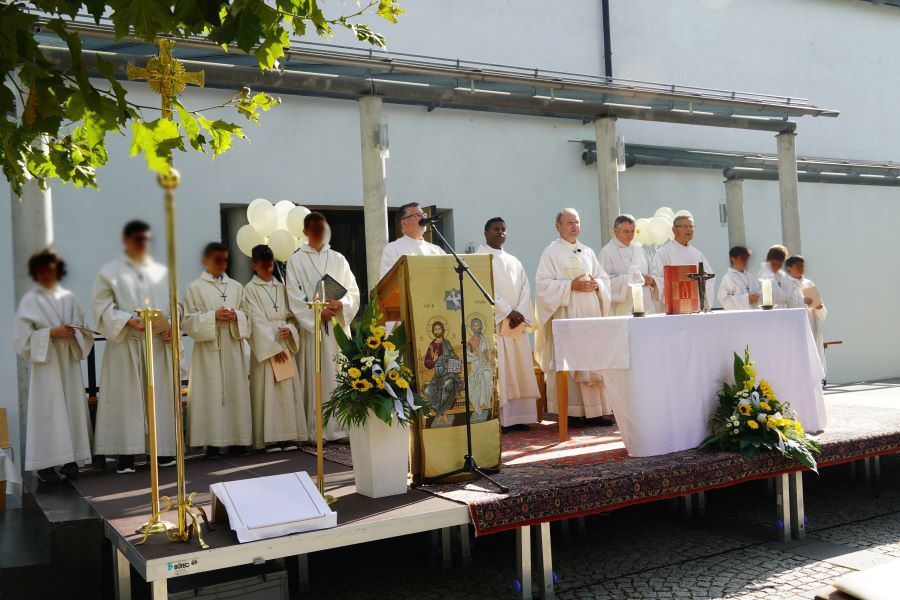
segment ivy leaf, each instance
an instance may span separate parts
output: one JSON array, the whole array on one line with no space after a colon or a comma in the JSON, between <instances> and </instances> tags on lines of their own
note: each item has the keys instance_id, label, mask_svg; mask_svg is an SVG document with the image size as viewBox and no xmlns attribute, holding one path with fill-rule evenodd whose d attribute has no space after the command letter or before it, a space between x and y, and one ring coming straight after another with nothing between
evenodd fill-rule
<instances>
[{"instance_id":1,"label":"ivy leaf","mask_svg":"<svg viewBox=\"0 0 900 600\"><path fill-rule=\"evenodd\" d=\"M276 61L284 56L284 48L290 44L288 31L279 25L273 32L270 32L259 46L255 52L260 68L265 69L270 69L274 68Z\"/></svg>"},{"instance_id":2,"label":"ivy leaf","mask_svg":"<svg viewBox=\"0 0 900 600\"><path fill-rule=\"evenodd\" d=\"M182 137L175 123L168 119L161 118L153 121L145 122L135 119L132 124L132 132L133 138L130 152L132 156L143 153L150 169L164 174L168 173L172 163L172 151L175 147L184 151Z\"/></svg>"},{"instance_id":3,"label":"ivy leaf","mask_svg":"<svg viewBox=\"0 0 900 600\"><path fill-rule=\"evenodd\" d=\"M174 103L178 113L181 124L186 134L190 144L194 149L205 153L206 138L200 132L200 127L197 121L179 102L175 101Z\"/></svg>"},{"instance_id":4,"label":"ivy leaf","mask_svg":"<svg viewBox=\"0 0 900 600\"><path fill-rule=\"evenodd\" d=\"M210 136L209 142L213 150L214 156L218 156L228 150L232 144L232 137L235 136L241 138L245 137L240 126L220 120L212 121L198 114L196 119L200 126L206 130Z\"/></svg>"},{"instance_id":5,"label":"ivy leaf","mask_svg":"<svg viewBox=\"0 0 900 600\"><path fill-rule=\"evenodd\" d=\"M248 88L244 88L241 93L236 107L239 113L258 125L259 119L259 113L256 111L267 111L271 108L281 103L280 99L263 92L250 96L250 92Z\"/></svg>"}]
</instances>

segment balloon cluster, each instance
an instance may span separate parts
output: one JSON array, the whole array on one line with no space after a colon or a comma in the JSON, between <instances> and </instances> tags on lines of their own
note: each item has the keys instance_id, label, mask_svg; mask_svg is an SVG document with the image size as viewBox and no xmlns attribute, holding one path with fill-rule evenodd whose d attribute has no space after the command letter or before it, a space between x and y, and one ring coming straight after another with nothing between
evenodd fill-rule
<instances>
[{"instance_id":1,"label":"balloon cluster","mask_svg":"<svg viewBox=\"0 0 900 600\"><path fill-rule=\"evenodd\" d=\"M672 227L674 219L677 217L685 216L693 219L693 215L687 210L681 210L677 212L673 212L671 208L663 206L656 210L653 217L649 218L639 218L635 220L635 240L645 246L659 246L674 238Z\"/></svg>"},{"instance_id":2,"label":"balloon cluster","mask_svg":"<svg viewBox=\"0 0 900 600\"><path fill-rule=\"evenodd\" d=\"M303 220L311 211L305 207L299 206L288 200L281 200L274 205L266 199L256 198L248 205L247 214L249 224L241 227L237 232L236 241L241 252L249 257L255 245L268 244L277 261L286 261L301 246L308 242L303 233Z\"/></svg>"}]
</instances>

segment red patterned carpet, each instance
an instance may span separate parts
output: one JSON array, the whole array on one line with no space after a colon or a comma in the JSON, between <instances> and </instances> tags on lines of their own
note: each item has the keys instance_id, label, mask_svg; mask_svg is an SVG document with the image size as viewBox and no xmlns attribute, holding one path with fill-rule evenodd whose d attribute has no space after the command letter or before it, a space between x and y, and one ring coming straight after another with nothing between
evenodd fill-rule
<instances>
[{"instance_id":1,"label":"red patterned carpet","mask_svg":"<svg viewBox=\"0 0 900 600\"><path fill-rule=\"evenodd\" d=\"M604 512L629 505L666 499L800 469L799 465L776 455L766 455L747 461L738 454L692 450L651 457L637 458L628 456L615 427L570 428L572 439L560 446L555 422L545 422L526 431L506 434L502 437L502 471L495 477L512 490L507 494L499 494L483 481L477 481L426 486L422 488L442 497L469 504L477 536L546 521ZM818 461L821 467L869 456L897 452L900 448L900 410L893 406L857 406L830 397L827 403L829 422L826 432L817 437L823 449ZM349 446L331 445L326 446L325 458L345 465L351 465Z\"/></svg>"}]
</instances>

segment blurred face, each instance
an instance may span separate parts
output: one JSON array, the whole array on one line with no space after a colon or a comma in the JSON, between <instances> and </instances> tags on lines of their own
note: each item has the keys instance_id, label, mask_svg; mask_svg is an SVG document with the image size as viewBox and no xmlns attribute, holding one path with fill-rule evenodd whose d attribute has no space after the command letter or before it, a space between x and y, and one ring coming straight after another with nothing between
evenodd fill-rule
<instances>
[{"instance_id":1,"label":"blurred face","mask_svg":"<svg viewBox=\"0 0 900 600\"><path fill-rule=\"evenodd\" d=\"M805 271L805 263L802 261L793 264L787 268L788 273L793 277L799 279L803 278Z\"/></svg>"},{"instance_id":2,"label":"blurred face","mask_svg":"<svg viewBox=\"0 0 900 600\"><path fill-rule=\"evenodd\" d=\"M272 278L274 270L274 260L256 260L252 262L253 270L259 278L265 281L270 281Z\"/></svg>"},{"instance_id":3,"label":"blurred face","mask_svg":"<svg viewBox=\"0 0 900 600\"><path fill-rule=\"evenodd\" d=\"M686 218L679 218L673 226L673 230L675 241L683 245L687 245L693 238L694 234L694 223L692 219Z\"/></svg>"},{"instance_id":4,"label":"blurred face","mask_svg":"<svg viewBox=\"0 0 900 600\"><path fill-rule=\"evenodd\" d=\"M733 268L739 271L743 271L746 269L749 258L748 256L739 256L731 259L731 263Z\"/></svg>"},{"instance_id":5,"label":"blurred face","mask_svg":"<svg viewBox=\"0 0 900 600\"><path fill-rule=\"evenodd\" d=\"M506 240L506 227L505 222L493 222L485 232L485 240L487 245L495 249L501 249Z\"/></svg>"},{"instance_id":6,"label":"blurred face","mask_svg":"<svg viewBox=\"0 0 900 600\"><path fill-rule=\"evenodd\" d=\"M772 271L776 272L783 268L784 261L780 259L772 259L768 261Z\"/></svg>"},{"instance_id":7,"label":"blurred face","mask_svg":"<svg viewBox=\"0 0 900 600\"><path fill-rule=\"evenodd\" d=\"M149 231L138 232L131 235L123 237L123 244L126 254L133 259L138 260L142 260L148 255L152 238L151 232Z\"/></svg>"},{"instance_id":8,"label":"blurred face","mask_svg":"<svg viewBox=\"0 0 900 600\"><path fill-rule=\"evenodd\" d=\"M35 270L34 277L35 281L44 288L51 289L55 288L58 281L57 270L57 265L54 263L39 265Z\"/></svg>"},{"instance_id":9,"label":"blurred face","mask_svg":"<svg viewBox=\"0 0 900 600\"><path fill-rule=\"evenodd\" d=\"M308 226L304 230L304 235L308 238L310 246L316 249L320 248L324 245L326 230L326 220L316 220L310 222Z\"/></svg>"},{"instance_id":10,"label":"blurred face","mask_svg":"<svg viewBox=\"0 0 900 600\"><path fill-rule=\"evenodd\" d=\"M422 239L427 227L417 224L421 219L428 218L419 206L411 206L404 209L404 214L401 219L401 229L404 235L408 236L415 239Z\"/></svg>"},{"instance_id":11,"label":"blurred face","mask_svg":"<svg viewBox=\"0 0 900 600\"><path fill-rule=\"evenodd\" d=\"M203 259L204 266L209 273L214 276L221 276L225 271L227 269L229 256L228 252L217 251L210 254Z\"/></svg>"},{"instance_id":12,"label":"blurred face","mask_svg":"<svg viewBox=\"0 0 900 600\"><path fill-rule=\"evenodd\" d=\"M567 212L562 214L559 220L556 224L556 228L561 238L571 243L574 243L580 233L580 221L578 215L574 213Z\"/></svg>"},{"instance_id":13,"label":"blurred face","mask_svg":"<svg viewBox=\"0 0 900 600\"><path fill-rule=\"evenodd\" d=\"M635 233L635 224L626 222L614 227L614 234L619 242L627 246L633 241Z\"/></svg>"}]
</instances>

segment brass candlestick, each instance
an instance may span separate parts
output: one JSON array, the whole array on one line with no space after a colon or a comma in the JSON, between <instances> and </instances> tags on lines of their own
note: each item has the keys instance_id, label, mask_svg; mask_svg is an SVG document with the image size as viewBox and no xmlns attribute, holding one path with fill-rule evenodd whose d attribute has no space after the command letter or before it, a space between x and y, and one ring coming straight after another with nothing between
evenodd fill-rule
<instances>
[{"instance_id":1,"label":"brass candlestick","mask_svg":"<svg viewBox=\"0 0 900 600\"><path fill-rule=\"evenodd\" d=\"M323 297L317 294L313 301L308 301L307 305L313 309L314 315L315 347L315 380L316 436L317 488L328 505L337 501L334 497L325 493L324 484L323 428L321 376L321 354L322 334L321 311L327 303L319 298Z\"/></svg>"},{"instance_id":2,"label":"brass candlestick","mask_svg":"<svg viewBox=\"0 0 900 600\"><path fill-rule=\"evenodd\" d=\"M175 524L161 519L160 503L158 473L158 459L155 400L153 341L153 319L161 317L161 311L150 308L146 308L137 311L144 324L145 378L147 413L147 434L151 481L151 515L150 520L137 529L136 533L145 535L139 544L145 542L151 534L165 533L175 528Z\"/></svg>"}]
</instances>

